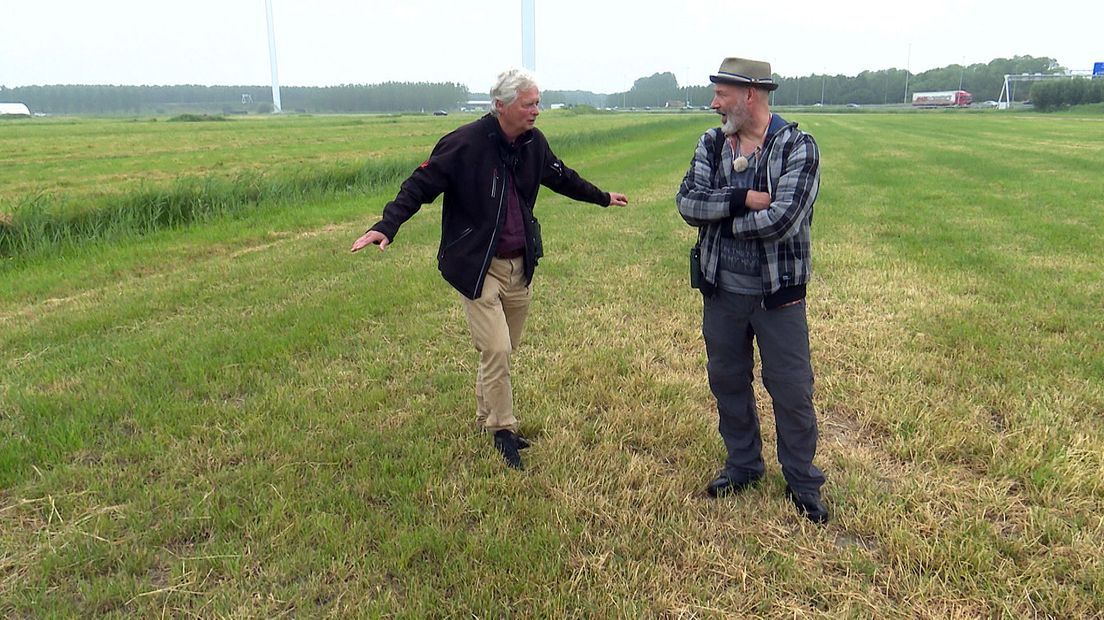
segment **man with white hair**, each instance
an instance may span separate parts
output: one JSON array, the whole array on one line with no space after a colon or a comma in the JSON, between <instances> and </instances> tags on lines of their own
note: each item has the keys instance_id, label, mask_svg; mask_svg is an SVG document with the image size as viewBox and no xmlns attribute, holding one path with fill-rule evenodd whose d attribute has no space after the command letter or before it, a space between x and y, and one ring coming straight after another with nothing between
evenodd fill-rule
<instances>
[{"instance_id":1,"label":"man with white hair","mask_svg":"<svg viewBox=\"0 0 1104 620\"><path fill-rule=\"evenodd\" d=\"M785 492L801 514L815 523L825 523L829 515L819 492L826 478L813 462L818 433L813 401L813 381L805 303L806 286L811 274L811 222L819 185L819 149L811 136L769 110L768 93L778 87L767 62L727 57L712 77L715 96L710 107L722 116L722 126L707 131L700 139L688 171L675 198L681 217L698 231L698 243L691 255L691 280L703 294L703 325L709 385L717 401L720 433L728 454L723 468L706 487L707 494L714 498L740 492L757 484L765 471L755 395L753 388L753 342L758 344L762 365L762 380L772 400L776 425L777 454L787 486Z\"/></svg>"},{"instance_id":2,"label":"man with white hair","mask_svg":"<svg viewBox=\"0 0 1104 620\"><path fill-rule=\"evenodd\" d=\"M384 207L382 219L351 245L353 253L374 243L384 250L394 239L399 227L420 209L443 193L442 230L437 263L443 276L460 294L474 344L481 356L476 384L476 423L488 433L509 467L523 469L520 451L529 443L517 433L518 421L514 411L509 359L520 343L532 293L531 283L536 265L543 254L540 227L533 211L540 185L573 199L603 206L628 204L625 194L604 192L578 175L553 154L544 135L533 126L540 113L540 90L532 74L515 68L500 74L491 92L493 112L440 138L431 154L402 185L396 197Z\"/></svg>"}]
</instances>

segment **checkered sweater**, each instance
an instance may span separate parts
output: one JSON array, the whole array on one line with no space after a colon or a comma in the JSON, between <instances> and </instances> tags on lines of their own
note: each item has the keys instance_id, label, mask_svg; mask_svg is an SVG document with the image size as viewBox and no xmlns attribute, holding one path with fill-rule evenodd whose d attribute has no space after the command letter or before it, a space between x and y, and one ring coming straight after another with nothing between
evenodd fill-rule
<instances>
[{"instance_id":1,"label":"checkered sweater","mask_svg":"<svg viewBox=\"0 0 1104 620\"><path fill-rule=\"evenodd\" d=\"M690 166L676 196L679 213L689 225L699 228L703 277L716 284L721 235L759 241L764 296L769 297L789 287L804 286L811 277L811 226L814 204L819 188L819 150L812 136L797 129L797 123L787 123L778 116L773 115L761 158L756 169L752 189L769 193L772 198L770 207L760 211L749 210L744 206L745 190L725 186L725 175L714 169L713 156L716 140L725 140L719 128L710 129L700 138Z\"/></svg>"}]
</instances>

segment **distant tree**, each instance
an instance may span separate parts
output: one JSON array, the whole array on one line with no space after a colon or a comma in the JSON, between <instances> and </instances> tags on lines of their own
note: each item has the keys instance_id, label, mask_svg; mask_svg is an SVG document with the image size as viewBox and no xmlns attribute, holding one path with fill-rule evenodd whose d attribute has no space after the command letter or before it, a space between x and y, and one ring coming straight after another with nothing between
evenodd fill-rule
<instances>
[{"instance_id":1,"label":"distant tree","mask_svg":"<svg viewBox=\"0 0 1104 620\"><path fill-rule=\"evenodd\" d=\"M542 105L549 106L553 104L563 104L572 106L587 105L597 108L605 107L615 105L610 103L612 96L585 91L572 90L568 91L546 90L541 92ZM616 105L620 105L619 101Z\"/></svg>"},{"instance_id":2,"label":"distant tree","mask_svg":"<svg viewBox=\"0 0 1104 620\"><path fill-rule=\"evenodd\" d=\"M895 68L863 72L855 76L834 75L774 76L780 87L771 94L773 105L808 105L822 101L832 104L858 103L863 104L899 103L909 100L912 91L957 89L960 85L978 100L998 99L1006 74L1059 72L1064 70L1053 58L1017 56L964 66L955 64L916 74ZM271 98L268 86L205 86L199 85L143 86L51 85L0 89L5 100L21 101L37 111L59 114L100 114L147 113L155 111L218 113L226 109L243 110L242 95L247 93L256 102ZM368 85L352 84L327 87L284 87L281 94L285 108L317 112L412 112L454 108L472 97L465 86L453 83L388 83ZM692 102L695 106L709 105L713 95L711 83L680 87L673 73L665 72L637 79L630 90L607 95L578 91L546 91L545 102L627 107L659 107L672 100ZM906 79L910 93L905 92Z\"/></svg>"},{"instance_id":3,"label":"distant tree","mask_svg":"<svg viewBox=\"0 0 1104 620\"><path fill-rule=\"evenodd\" d=\"M682 100L685 95L680 89L674 74L669 72L664 72L637 79L629 91L622 93L616 93L609 96L619 106L632 107L661 107L671 100Z\"/></svg>"},{"instance_id":4,"label":"distant tree","mask_svg":"<svg viewBox=\"0 0 1104 620\"><path fill-rule=\"evenodd\" d=\"M1104 80L1094 79L1073 78L1064 80L1060 79L1034 83L1030 90L1030 97L1036 109L1043 111L1051 111L1075 105L1099 103L1104 100Z\"/></svg>"}]
</instances>

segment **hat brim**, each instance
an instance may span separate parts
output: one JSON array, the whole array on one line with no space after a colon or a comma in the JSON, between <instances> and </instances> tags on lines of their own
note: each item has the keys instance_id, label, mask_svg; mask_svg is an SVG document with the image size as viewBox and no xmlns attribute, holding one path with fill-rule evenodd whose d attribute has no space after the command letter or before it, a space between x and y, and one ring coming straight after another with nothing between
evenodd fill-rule
<instances>
[{"instance_id":1,"label":"hat brim","mask_svg":"<svg viewBox=\"0 0 1104 620\"><path fill-rule=\"evenodd\" d=\"M770 91L776 90L780 84L773 82L758 82L747 79L724 74L720 75L710 75L710 82L717 84L726 84L752 87Z\"/></svg>"}]
</instances>

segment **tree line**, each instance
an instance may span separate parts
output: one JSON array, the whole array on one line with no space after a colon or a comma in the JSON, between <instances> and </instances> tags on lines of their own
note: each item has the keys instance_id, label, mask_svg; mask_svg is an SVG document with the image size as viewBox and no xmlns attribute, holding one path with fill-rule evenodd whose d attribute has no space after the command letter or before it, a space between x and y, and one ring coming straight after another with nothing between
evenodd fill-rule
<instances>
[{"instance_id":1,"label":"tree line","mask_svg":"<svg viewBox=\"0 0 1104 620\"><path fill-rule=\"evenodd\" d=\"M1035 73L1056 73L1066 71L1054 59L1045 57L1017 56L1010 59L1002 58L966 66L956 64L919 73L894 68L876 71L865 71L855 76L835 75L814 75L791 78L775 75L779 88L772 93L772 104L776 106L793 105L841 105L851 103L866 105L910 102L913 92L956 90L961 89L971 92L975 101L996 100L1000 95L1006 74ZM638 108L651 107L665 107L670 103L682 103L696 107L709 105L713 95L712 84L680 86L672 73L666 72L638 79L628 91L606 95L603 101L564 93L558 101L546 100L551 103L585 104L600 107ZM1017 95L1018 100L1026 99L1029 95L1026 89Z\"/></svg>"},{"instance_id":2,"label":"tree line","mask_svg":"<svg viewBox=\"0 0 1104 620\"><path fill-rule=\"evenodd\" d=\"M1075 105L1103 103L1104 99L1104 79L1072 79L1068 80L1054 80L1034 83L1030 90L1030 96L1036 108L1045 111L1051 111Z\"/></svg>"},{"instance_id":3,"label":"tree line","mask_svg":"<svg viewBox=\"0 0 1104 620\"><path fill-rule=\"evenodd\" d=\"M160 114L180 112L196 112L229 114L271 112L273 108L271 88L263 86L213 86L191 85L158 86L51 85L8 88L0 86L0 101L24 102L32 111L50 114ZM451 109L470 98L467 87L453 83L413 83L390 82L374 85L345 85L325 87L280 87L282 110L316 113L390 112L412 112Z\"/></svg>"},{"instance_id":4,"label":"tree line","mask_svg":"<svg viewBox=\"0 0 1104 620\"><path fill-rule=\"evenodd\" d=\"M909 102L914 92L964 89L972 93L975 101L997 100L1006 74L1035 73L1055 73L1065 71L1052 57L1017 56L964 66L956 64L915 74L899 68L863 72L855 76L815 75L791 78L775 75L779 88L771 94L773 106L796 105L886 104ZM34 112L53 114L161 114L181 112L221 113L225 114L272 112L272 90L265 86L202 86L198 85L152 86L54 85L7 88L0 86L0 101L25 103ZM473 97L466 86L454 83L424 83L390 82L371 85L345 85L325 87L281 87L281 100L283 111L314 113L417 112L458 109ZM672 73L667 72L637 79L628 91L608 94L579 91L543 91L543 104L589 105L594 107L653 108L675 105L707 106L712 98L712 84L680 86ZM1030 97L1029 88L1013 94L1018 101ZM484 101L488 96L480 92L476 97Z\"/></svg>"}]
</instances>

